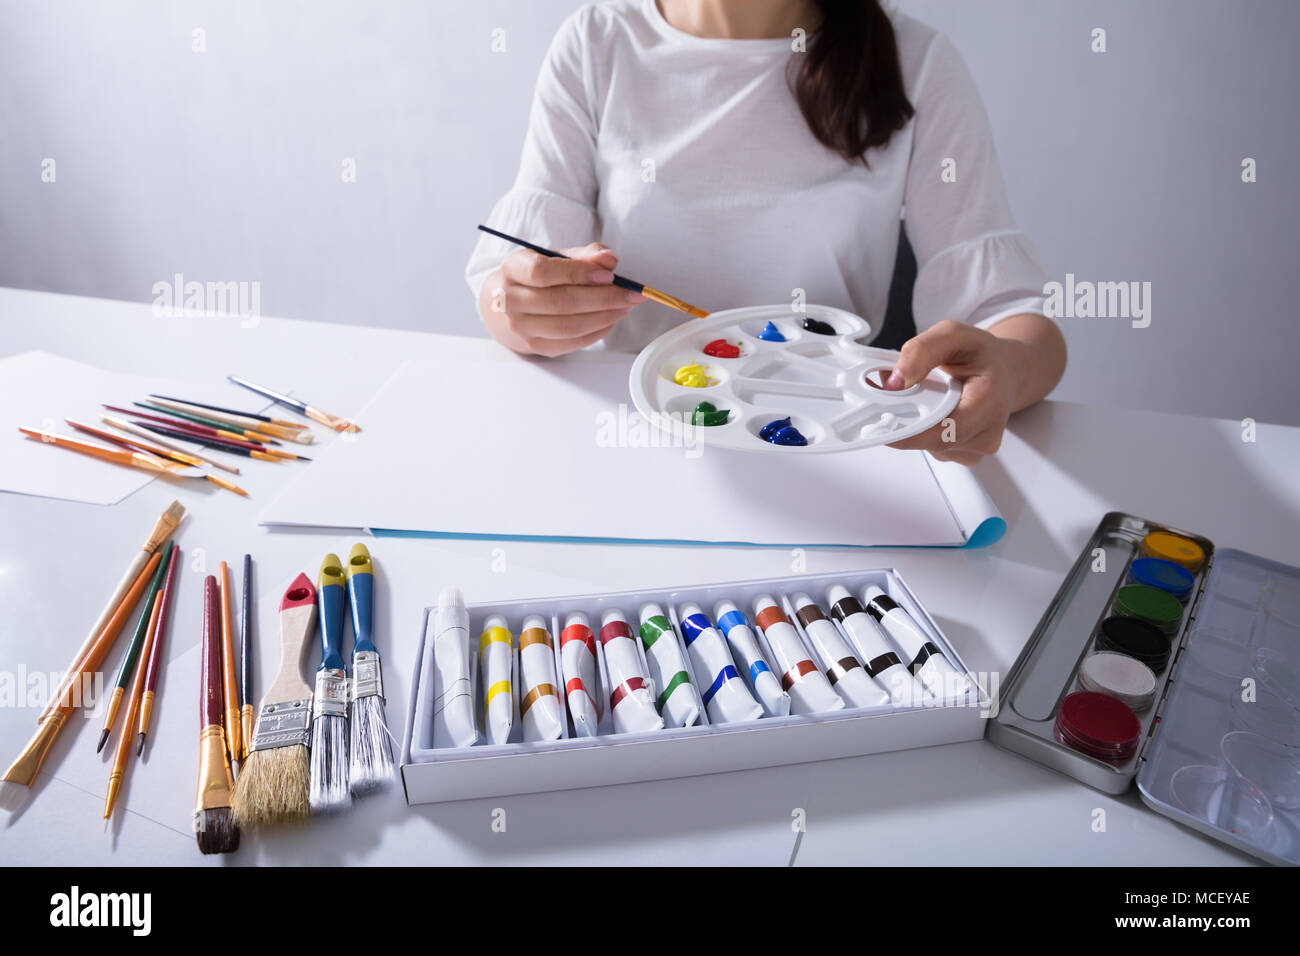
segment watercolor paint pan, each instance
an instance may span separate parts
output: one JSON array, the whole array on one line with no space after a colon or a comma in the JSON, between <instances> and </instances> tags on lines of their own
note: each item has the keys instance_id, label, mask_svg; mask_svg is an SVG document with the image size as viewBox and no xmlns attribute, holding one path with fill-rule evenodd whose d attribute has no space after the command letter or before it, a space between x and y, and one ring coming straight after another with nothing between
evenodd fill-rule
<instances>
[{"instance_id":1,"label":"watercolor paint pan","mask_svg":"<svg viewBox=\"0 0 1300 956\"><path fill-rule=\"evenodd\" d=\"M1003 683L1000 707L986 728L989 741L1112 795L1136 786L1144 803L1153 810L1263 860L1282 865L1300 865L1300 705L1300 695L1286 696L1300 670L1300 569L1232 549L1220 549L1202 536L1123 513L1109 513L1101 521L1058 590ZM1179 539L1193 582L1182 616L1170 637L1166 667L1154 675L1153 705L1134 714L1140 732L1134 752L1101 734L1080 736L1066 713L1066 733L1060 733L1065 701L1100 688L1080 670L1095 652L1114 653L1115 645L1101 640L1103 622L1114 618L1119 591L1129 583L1132 562L1152 556L1143 543L1154 533L1163 554ZM1256 700L1242 702L1243 681L1258 687ZM1255 764L1243 771L1241 753L1248 754Z\"/></svg>"},{"instance_id":2,"label":"watercolor paint pan","mask_svg":"<svg viewBox=\"0 0 1300 956\"><path fill-rule=\"evenodd\" d=\"M938 424L957 405L961 384L939 369L908 389L890 392L883 387L899 353L867 346L872 330L867 320L842 310L809 304L801 314L783 305L727 310L671 329L642 350L633 364L628 385L637 410L656 427L670 432L690 427L694 436L713 446L767 454L815 454L848 451L901 440Z\"/></svg>"},{"instance_id":3,"label":"watercolor paint pan","mask_svg":"<svg viewBox=\"0 0 1300 956\"><path fill-rule=\"evenodd\" d=\"M990 707L983 690L968 700L928 700L906 708L889 704L811 714L775 716L726 724L713 724L705 711L694 726L633 733L614 733L610 716L607 670L601 641L596 641L598 695L605 703L597 737L578 737L569 725L560 740L524 742L516 727L507 743L456 748L433 746L431 695L426 691L431 661L426 658L426 642L433 646L428 624L437 608L430 607L423 616L403 746L402 773L408 803L413 804L607 785L792 764L982 738ZM957 670L967 671L958 654L898 572L888 568L710 584L468 604L470 641L475 649L486 617L503 614L516 638L524 615L539 614L547 621L556 650L566 614L577 610L586 613L597 631L601 612L618 607L636 633L639 608L648 601L659 604L673 630L659 639L682 639L678 610L684 602L694 602L712 619L717 600L733 600L753 627L752 601L761 594L773 594L808 650L808 658L823 666L790 601L795 592L808 592L823 608L826 589L840 583L857 595L867 585L879 586L905 611ZM698 689L709 686L683 652L692 681ZM482 713L482 690L474 687L475 709ZM768 650L759 629L754 627L759 646ZM835 622L851 648L857 643ZM562 669L557 652L557 680Z\"/></svg>"}]
</instances>

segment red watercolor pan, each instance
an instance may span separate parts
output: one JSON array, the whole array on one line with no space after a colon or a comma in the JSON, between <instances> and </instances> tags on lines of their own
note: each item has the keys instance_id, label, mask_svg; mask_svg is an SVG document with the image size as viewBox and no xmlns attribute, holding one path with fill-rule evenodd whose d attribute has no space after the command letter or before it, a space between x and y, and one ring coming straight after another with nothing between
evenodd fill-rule
<instances>
[{"instance_id":1,"label":"red watercolor pan","mask_svg":"<svg viewBox=\"0 0 1300 956\"><path fill-rule=\"evenodd\" d=\"M1060 707L1054 728L1054 737L1060 742L1082 753L1118 765L1127 762L1137 751L1141 731L1139 719L1128 706L1114 697L1098 692L1077 692L1066 697Z\"/></svg>"}]
</instances>

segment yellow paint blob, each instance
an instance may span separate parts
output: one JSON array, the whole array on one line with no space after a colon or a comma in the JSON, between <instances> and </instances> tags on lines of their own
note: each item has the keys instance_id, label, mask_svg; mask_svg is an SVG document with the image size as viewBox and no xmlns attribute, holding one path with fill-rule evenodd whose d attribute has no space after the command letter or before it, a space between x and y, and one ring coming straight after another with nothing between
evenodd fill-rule
<instances>
[{"instance_id":1,"label":"yellow paint blob","mask_svg":"<svg viewBox=\"0 0 1300 956\"><path fill-rule=\"evenodd\" d=\"M717 383L710 377L705 367L695 363L691 363L680 367L674 375L674 382L681 386L695 388L704 388Z\"/></svg>"}]
</instances>

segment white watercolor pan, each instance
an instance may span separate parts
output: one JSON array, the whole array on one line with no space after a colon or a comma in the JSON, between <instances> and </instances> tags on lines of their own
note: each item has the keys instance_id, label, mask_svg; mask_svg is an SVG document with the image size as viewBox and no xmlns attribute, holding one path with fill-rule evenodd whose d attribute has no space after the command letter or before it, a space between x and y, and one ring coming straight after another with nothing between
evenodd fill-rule
<instances>
[{"instance_id":1,"label":"white watercolor pan","mask_svg":"<svg viewBox=\"0 0 1300 956\"><path fill-rule=\"evenodd\" d=\"M725 424L695 427L695 435L711 445L745 451L785 455L842 452L893 442L922 432L941 422L958 403L961 384L939 369L906 391L886 391L880 386L893 367L899 353L865 345L874 332L865 320L846 311L812 304L798 314L787 305L751 307L714 313L705 319L686 322L661 336L641 351L630 373L630 391L637 410L659 428L672 431L690 423L696 404L706 402L731 412ZM788 417L808 442L803 446L774 444L759 436L767 423ZM705 366L711 383L706 387L683 386L673 380L678 369L691 363ZM708 356L703 349L718 338L739 348L737 359ZM770 321L785 338L784 342L766 341L758 336ZM803 328L805 318L831 326L834 335L820 334Z\"/></svg>"}]
</instances>

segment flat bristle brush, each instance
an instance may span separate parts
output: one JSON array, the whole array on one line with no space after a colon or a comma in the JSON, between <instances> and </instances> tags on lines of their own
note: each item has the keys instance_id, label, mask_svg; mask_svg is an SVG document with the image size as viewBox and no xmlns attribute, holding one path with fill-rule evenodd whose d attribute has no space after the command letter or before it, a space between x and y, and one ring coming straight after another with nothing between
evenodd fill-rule
<instances>
[{"instance_id":1,"label":"flat bristle brush","mask_svg":"<svg viewBox=\"0 0 1300 956\"><path fill-rule=\"evenodd\" d=\"M696 318L707 318L710 313L662 291L619 275L615 273L612 284L636 293L642 294L647 298ZM546 257L567 259L571 257L479 224L477 229L485 233L530 250Z\"/></svg>"},{"instance_id":2,"label":"flat bristle brush","mask_svg":"<svg viewBox=\"0 0 1300 956\"><path fill-rule=\"evenodd\" d=\"M203 854L234 852L239 846L240 831L233 817L232 806L234 783L224 732L224 656L220 630L220 613L217 582L215 576L209 575L204 579L203 600L202 664L200 691L200 709L199 768L194 825L198 847Z\"/></svg>"},{"instance_id":3,"label":"flat bristle brush","mask_svg":"<svg viewBox=\"0 0 1300 956\"><path fill-rule=\"evenodd\" d=\"M354 639L351 713L349 719L349 785L354 796L374 791L389 784L396 773L386 718L380 655L373 641L374 596L376 578L368 549L359 542L350 551L347 572L347 587L353 625Z\"/></svg>"},{"instance_id":4,"label":"flat bristle brush","mask_svg":"<svg viewBox=\"0 0 1300 956\"><path fill-rule=\"evenodd\" d=\"M232 806L235 823L241 827L268 825L299 820L309 815L309 755L312 703L312 690L303 672L306 652L312 638L316 615L316 590L305 574L299 574L284 594L279 611L280 661L276 678L260 702L251 750L236 783Z\"/></svg>"},{"instance_id":5,"label":"flat bristle brush","mask_svg":"<svg viewBox=\"0 0 1300 956\"><path fill-rule=\"evenodd\" d=\"M322 659L316 675L311 741L310 806L313 813L328 813L346 808L350 802L347 747L348 739L347 703L348 699L346 668L343 652L343 636L347 595L345 575L340 559L335 554L327 554L320 567L317 588L322 644Z\"/></svg>"}]
</instances>

